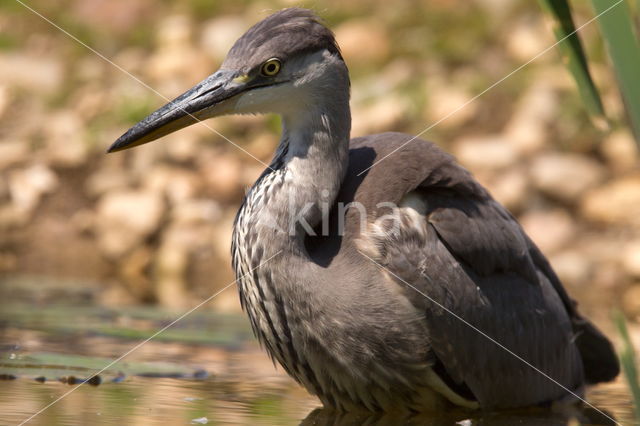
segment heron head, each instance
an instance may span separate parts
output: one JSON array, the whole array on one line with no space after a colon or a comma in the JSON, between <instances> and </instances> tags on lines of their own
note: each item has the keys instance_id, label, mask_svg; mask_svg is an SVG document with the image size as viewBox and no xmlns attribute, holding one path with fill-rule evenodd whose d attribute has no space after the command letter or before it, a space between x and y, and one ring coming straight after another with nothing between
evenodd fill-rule
<instances>
[{"instance_id":1,"label":"heron head","mask_svg":"<svg viewBox=\"0 0 640 426\"><path fill-rule=\"evenodd\" d=\"M130 129L113 143L108 152L119 151L146 143L207 118L228 114L265 113L275 113L288 116L297 114L320 102L327 102L348 102L349 79L347 70L332 32L323 25L311 11L297 8L288 8L273 14L250 28L231 48L220 69L172 101L155 111Z\"/></svg>"}]
</instances>

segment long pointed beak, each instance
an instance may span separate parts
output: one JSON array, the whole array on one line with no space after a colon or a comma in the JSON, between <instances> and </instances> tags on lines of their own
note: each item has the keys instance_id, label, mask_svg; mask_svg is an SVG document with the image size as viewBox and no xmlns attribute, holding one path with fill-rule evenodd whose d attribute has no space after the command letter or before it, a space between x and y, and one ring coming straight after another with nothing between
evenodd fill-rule
<instances>
[{"instance_id":1,"label":"long pointed beak","mask_svg":"<svg viewBox=\"0 0 640 426\"><path fill-rule=\"evenodd\" d=\"M115 141L108 150L109 153L123 150L147 143L152 141L202 120L229 112L232 107L231 98L244 91L247 87L242 77L237 78L237 71L219 70L172 101L157 110L132 127Z\"/></svg>"}]
</instances>

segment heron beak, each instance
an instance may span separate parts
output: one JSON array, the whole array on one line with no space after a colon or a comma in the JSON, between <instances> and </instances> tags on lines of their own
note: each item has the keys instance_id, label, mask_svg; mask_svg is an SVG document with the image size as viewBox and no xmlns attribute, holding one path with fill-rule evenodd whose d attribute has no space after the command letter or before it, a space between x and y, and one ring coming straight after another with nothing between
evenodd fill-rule
<instances>
[{"instance_id":1,"label":"heron beak","mask_svg":"<svg viewBox=\"0 0 640 426\"><path fill-rule=\"evenodd\" d=\"M157 110L132 127L115 141L108 150L109 153L120 151L147 143L195 123L214 116L218 116L230 112L233 108L232 98L247 89L247 76L238 76L237 71L219 70L172 101Z\"/></svg>"}]
</instances>

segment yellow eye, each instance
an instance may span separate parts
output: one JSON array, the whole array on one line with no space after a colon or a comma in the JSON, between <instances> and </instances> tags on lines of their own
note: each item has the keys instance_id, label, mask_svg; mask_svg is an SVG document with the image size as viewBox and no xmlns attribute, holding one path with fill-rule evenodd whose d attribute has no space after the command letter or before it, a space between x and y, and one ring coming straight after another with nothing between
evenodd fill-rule
<instances>
[{"instance_id":1,"label":"yellow eye","mask_svg":"<svg viewBox=\"0 0 640 426\"><path fill-rule=\"evenodd\" d=\"M276 58L273 58L268 60L262 65L261 70L261 75L269 77L275 76L279 72L281 68L281 64L280 60Z\"/></svg>"}]
</instances>

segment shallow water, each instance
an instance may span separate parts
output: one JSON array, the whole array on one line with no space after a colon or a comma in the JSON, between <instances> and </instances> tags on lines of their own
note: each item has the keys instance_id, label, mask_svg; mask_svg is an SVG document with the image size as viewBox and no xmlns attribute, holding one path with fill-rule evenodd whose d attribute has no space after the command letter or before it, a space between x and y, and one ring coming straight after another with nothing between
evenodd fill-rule
<instances>
[{"instance_id":1,"label":"shallow water","mask_svg":"<svg viewBox=\"0 0 640 426\"><path fill-rule=\"evenodd\" d=\"M0 425L19 424L29 419L28 424L38 425L135 424L314 424L319 425L368 424L551 425L569 424L567 419L576 416L585 424L615 424L593 410L584 409L568 414L544 410L474 415L459 413L441 417L366 417L361 414L341 416L319 409L320 404L292 381L280 370L276 370L254 341L244 317L239 315L222 315L199 310L100 373L100 385L67 383L80 382L117 359L179 315L157 309L143 308L116 310L92 306L47 305L0 305L0 376L6 380L0 380ZM592 388L587 395L588 400L621 424L632 424L630 397L620 378L616 383Z\"/></svg>"}]
</instances>

